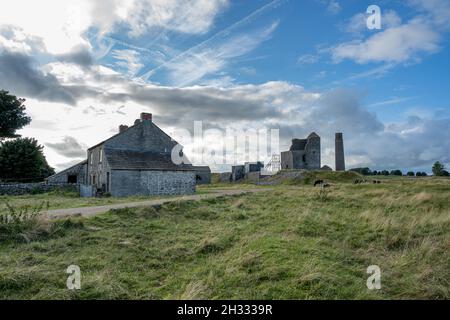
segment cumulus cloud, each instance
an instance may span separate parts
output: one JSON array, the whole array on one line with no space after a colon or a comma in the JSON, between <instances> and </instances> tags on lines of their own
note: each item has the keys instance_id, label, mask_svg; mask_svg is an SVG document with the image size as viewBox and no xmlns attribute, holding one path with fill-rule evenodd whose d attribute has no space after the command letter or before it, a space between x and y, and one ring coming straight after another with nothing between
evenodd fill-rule
<instances>
[{"instance_id":1,"label":"cumulus cloud","mask_svg":"<svg viewBox=\"0 0 450 320\"><path fill-rule=\"evenodd\" d=\"M13 28L4 28L0 32L0 87L10 90L16 94L42 101L59 102L45 109L37 102L32 113L43 120L51 113L53 122L58 124L53 131L35 128L45 126L42 122L29 131L31 135L51 142L54 135L64 137L62 141L47 143L48 151L57 155L48 158L55 164L63 164L69 158L84 158L86 146L95 144L111 134L110 130L125 122L131 125L140 111L154 112L154 121L164 129L181 128L192 130L193 121L203 121L205 127L222 129L230 125L242 129L262 127L280 129L282 150L289 147L290 140L295 137L302 138L315 130L322 138L324 163L333 166L334 132L344 132L347 162L354 166L367 165L376 168L411 168L428 167L436 159L448 164L450 118L446 117L416 117L394 123L384 123L363 104L363 96L355 90L339 89L326 92L314 91L283 81L275 81L258 84L235 84L229 76L219 71L234 58L241 57L270 37L277 27L277 23L245 33L225 30L226 38L218 37L219 41L212 41L196 47L163 65L174 84L187 87L174 87L131 81L108 67L96 65L83 34L94 22L86 20L61 25L68 30L68 42L62 41L58 47L59 33L54 36L45 28L33 30L33 24L18 22L24 29L31 30L29 34ZM422 53L432 53L439 48L440 35L424 16L423 21L417 18L402 24L393 13L392 18L386 29L369 37L338 45L331 51L336 62L349 58L359 63L384 62L389 68L376 69L376 73L385 72L395 64L417 59ZM172 11L177 1L152 1L150 16L159 12L160 20L151 21L139 13L140 4L134 2L110 1L92 4L112 7L114 14L101 16L109 10L97 11L96 25L105 32L120 25L135 35L165 29L173 32L202 33L211 28L218 11L226 5L226 1L201 1L183 2L182 6L196 6L203 4L209 8L203 13L198 10L196 24L187 17L178 17L174 20ZM110 50L128 76L134 76L141 67L136 48ZM48 49L46 66L40 67L33 57L38 57ZM421 7L427 16L440 14L433 6ZM219 81L222 85L213 85L215 79L207 79L211 74L220 76ZM315 56L306 56L298 62L314 62ZM200 80L210 85L195 86ZM66 128L74 128L68 137ZM168 25L165 20L175 21L174 25ZM77 16L69 10L68 17ZM91 4L87 4L88 12L93 8ZM60 10L59 3L54 10Z\"/></svg>"},{"instance_id":2,"label":"cumulus cloud","mask_svg":"<svg viewBox=\"0 0 450 320\"><path fill-rule=\"evenodd\" d=\"M400 63L419 58L419 55L423 53L435 53L439 48L439 44L440 36L427 22L420 19L415 19L407 23L396 27L389 28L370 37L366 40L357 40L340 44L331 50L333 59L336 63L346 59L350 59L362 64L372 62L377 62Z\"/></svg>"},{"instance_id":3,"label":"cumulus cloud","mask_svg":"<svg viewBox=\"0 0 450 320\"><path fill-rule=\"evenodd\" d=\"M394 63L405 63L418 61L423 55L435 53L440 49L440 45L444 35L450 28L450 4L448 1L436 0L409 0L405 3L415 10L416 14L409 21L402 23L401 19L395 11L389 10L382 12L381 21L383 30L365 38L364 39L363 34L367 35L368 31L365 26L367 17L363 14L356 14L344 25L343 30L356 35L356 40L345 42L332 47L330 51L334 62L339 62L346 59L352 60L360 64L375 62Z\"/></svg>"},{"instance_id":4,"label":"cumulus cloud","mask_svg":"<svg viewBox=\"0 0 450 320\"><path fill-rule=\"evenodd\" d=\"M432 21L435 26L446 29L450 28L450 2L443 0L408 0L408 3L415 8L419 10L427 15L428 20Z\"/></svg>"},{"instance_id":5,"label":"cumulus cloud","mask_svg":"<svg viewBox=\"0 0 450 320\"><path fill-rule=\"evenodd\" d=\"M71 105L77 104L74 98L69 92L59 81L53 74L44 72L37 64L31 56L17 52L10 52L0 48L0 87L15 93L15 94L35 98L46 101L64 102Z\"/></svg>"},{"instance_id":6,"label":"cumulus cloud","mask_svg":"<svg viewBox=\"0 0 450 320\"><path fill-rule=\"evenodd\" d=\"M364 95L356 90L348 89L337 89L325 92L311 92L300 86L281 81L254 85L234 85L224 88L197 86L178 88L123 82L118 92L101 92L94 99L102 99L106 106L114 104L109 111L113 112L124 103L132 105L142 106L142 110L153 112L155 121L164 128L181 128L192 130L194 121L203 121L205 128L216 128L223 129L229 126L242 129L263 127L280 130L282 151L288 147L292 137L306 137L311 131L315 131L322 137L324 158L324 163L333 166L334 132L344 132L346 151L349 165L357 166L366 165L376 168L416 168L426 170L432 161L438 160L448 163L449 133L445 128L450 125L450 119L431 116L410 118L406 121L392 124L385 124L362 103ZM102 79L108 84L109 77ZM100 80L98 87L105 86ZM114 83L120 81L115 77Z\"/></svg>"},{"instance_id":7,"label":"cumulus cloud","mask_svg":"<svg viewBox=\"0 0 450 320\"><path fill-rule=\"evenodd\" d=\"M342 30L348 33L357 35L361 35L366 32L371 31L367 27L367 21L368 15L363 13L358 13L353 16L343 25ZM382 24L382 28L386 29L394 27L401 25L401 18L395 11L391 10L387 10L382 12L381 22Z\"/></svg>"},{"instance_id":8,"label":"cumulus cloud","mask_svg":"<svg viewBox=\"0 0 450 320\"><path fill-rule=\"evenodd\" d=\"M70 158L81 158L86 156L86 147L80 143L73 137L69 136L65 136L61 142L53 143L48 143L50 142L45 143L46 146L53 149L54 151L63 156Z\"/></svg>"},{"instance_id":9,"label":"cumulus cloud","mask_svg":"<svg viewBox=\"0 0 450 320\"><path fill-rule=\"evenodd\" d=\"M94 65L94 59L91 53L90 52L89 48L82 46L78 46L80 47L76 47L71 51L67 53L55 55L55 58L60 61L63 62L75 64L84 68L88 68Z\"/></svg>"}]
</instances>

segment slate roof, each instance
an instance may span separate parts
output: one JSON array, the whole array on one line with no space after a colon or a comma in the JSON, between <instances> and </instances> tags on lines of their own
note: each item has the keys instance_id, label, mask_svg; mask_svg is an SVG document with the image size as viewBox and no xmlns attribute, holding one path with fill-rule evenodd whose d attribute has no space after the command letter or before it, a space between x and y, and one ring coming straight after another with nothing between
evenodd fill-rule
<instances>
[{"instance_id":1,"label":"slate roof","mask_svg":"<svg viewBox=\"0 0 450 320\"><path fill-rule=\"evenodd\" d=\"M47 177L48 180L48 178L52 178L54 177L72 170L77 167L80 166L80 167L86 164L87 164L87 160L84 160L70 167L58 172L51 176Z\"/></svg>"},{"instance_id":2,"label":"slate roof","mask_svg":"<svg viewBox=\"0 0 450 320\"><path fill-rule=\"evenodd\" d=\"M193 171L195 170L191 164L184 164L178 165L173 163L171 159L171 155L168 153L142 152L127 150L111 149L105 148L104 150L107 161L111 169L122 170L158 170L181 171Z\"/></svg>"}]
</instances>

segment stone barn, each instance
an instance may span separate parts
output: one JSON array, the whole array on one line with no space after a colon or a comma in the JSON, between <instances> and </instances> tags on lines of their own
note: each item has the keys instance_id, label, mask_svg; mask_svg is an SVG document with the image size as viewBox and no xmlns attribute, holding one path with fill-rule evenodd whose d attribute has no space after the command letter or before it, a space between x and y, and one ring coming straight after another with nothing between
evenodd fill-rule
<instances>
[{"instance_id":1,"label":"stone barn","mask_svg":"<svg viewBox=\"0 0 450 320\"><path fill-rule=\"evenodd\" d=\"M172 161L172 149L179 144L152 122L152 115L148 113L142 113L140 118L135 121L133 126L129 127L125 125L119 126L119 133L100 143L88 149L87 154L87 160L47 178L48 183L76 183L80 185L80 195L85 196L93 196L107 193L119 197L135 195L177 195L194 193L196 184L211 183L211 172L209 166L193 167L182 153L179 154L185 159L185 163L177 164Z\"/></svg>"},{"instance_id":2,"label":"stone barn","mask_svg":"<svg viewBox=\"0 0 450 320\"><path fill-rule=\"evenodd\" d=\"M51 176L46 179L47 183L52 184L86 184L87 160L81 162L54 175Z\"/></svg>"},{"instance_id":3,"label":"stone barn","mask_svg":"<svg viewBox=\"0 0 450 320\"><path fill-rule=\"evenodd\" d=\"M87 172L87 183L98 193L109 193L113 196L119 197L137 195L171 195L190 194L195 192L196 180L196 170L191 164L174 164L171 157L172 149L179 144L153 123L151 114L142 113L140 119L136 120L133 126L129 127L122 125L119 129L119 133L108 139L88 149Z\"/></svg>"},{"instance_id":4,"label":"stone barn","mask_svg":"<svg viewBox=\"0 0 450 320\"><path fill-rule=\"evenodd\" d=\"M313 132L305 139L293 139L292 144L289 151L283 152L281 154L281 165L282 169L296 169L317 170L321 168L321 147L320 138L317 134Z\"/></svg>"}]
</instances>

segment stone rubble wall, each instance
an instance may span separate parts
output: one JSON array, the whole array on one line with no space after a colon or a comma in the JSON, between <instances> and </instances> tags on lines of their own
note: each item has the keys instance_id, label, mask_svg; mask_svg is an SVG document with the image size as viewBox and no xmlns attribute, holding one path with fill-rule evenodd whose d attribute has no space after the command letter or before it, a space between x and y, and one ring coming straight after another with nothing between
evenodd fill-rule
<instances>
[{"instance_id":1,"label":"stone rubble wall","mask_svg":"<svg viewBox=\"0 0 450 320\"><path fill-rule=\"evenodd\" d=\"M60 183L56 184L53 183L51 184L43 182L39 182L37 183L6 183L0 184L0 195L16 195L33 194L50 192L54 190L62 188L70 190L77 191L79 187L75 184Z\"/></svg>"}]
</instances>

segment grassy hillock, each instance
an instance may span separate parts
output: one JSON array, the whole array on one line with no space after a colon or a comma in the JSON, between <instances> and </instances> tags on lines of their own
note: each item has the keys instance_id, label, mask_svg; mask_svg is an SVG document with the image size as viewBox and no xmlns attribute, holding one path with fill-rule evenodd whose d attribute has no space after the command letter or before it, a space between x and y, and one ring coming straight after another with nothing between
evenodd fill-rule
<instances>
[{"instance_id":1,"label":"grassy hillock","mask_svg":"<svg viewBox=\"0 0 450 320\"><path fill-rule=\"evenodd\" d=\"M329 176L327 172L313 174L309 179L324 178L334 182L332 187L325 190L301 184L297 185L285 184L275 185L259 193L197 201L177 202L155 207L114 210L91 218L76 218L69 222L58 221L57 232L27 241L12 239L0 243L0 299L274 299L449 299L450 259L450 179L406 179L386 180L379 184L354 185L346 174ZM81 290L71 291L66 288L66 268L73 263L80 266L82 274ZM368 290L366 286L368 265L378 265L381 269L381 290Z\"/></svg>"},{"instance_id":2,"label":"grassy hillock","mask_svg":"<svg viewBox=\"0 0 450 320\"><path fill-rule=\"evenodd\" d=\"M330 183L353 183L357 179L363 179L363 176L355 172L349 171L342 172L330 171L322 171L292 170L283 170L275 175L266 177L260 180L262 184L274 185L278 184L297 185L308 185L312 184L317 180L323 180Z\"/></svg>"}]
</instances>

